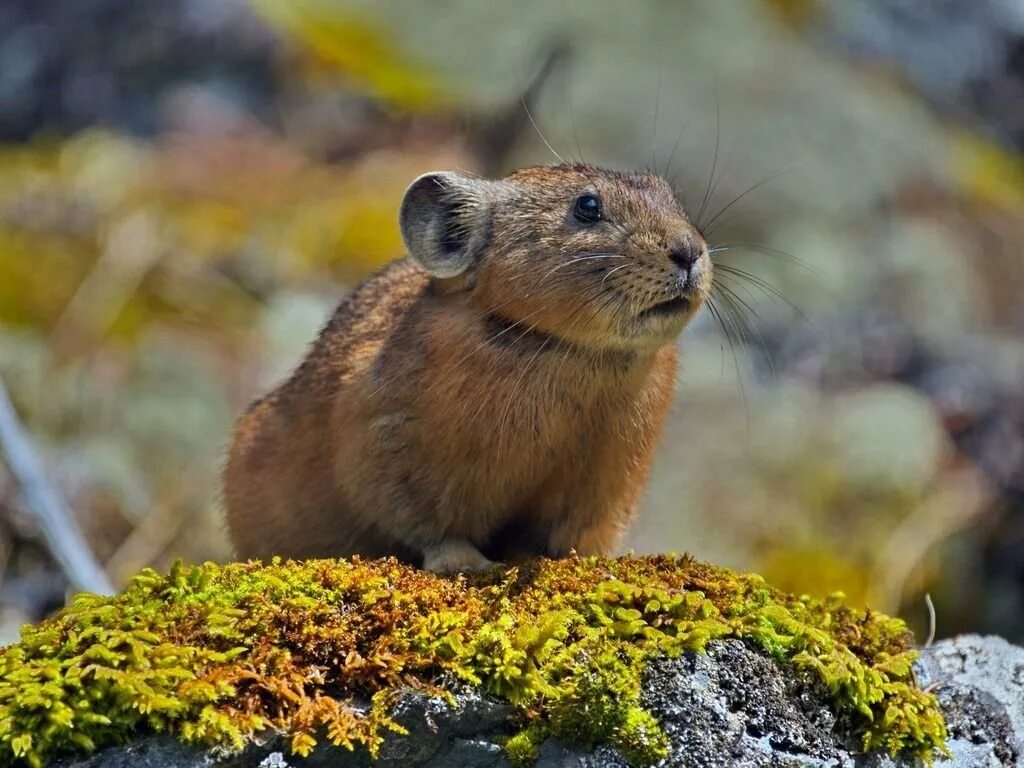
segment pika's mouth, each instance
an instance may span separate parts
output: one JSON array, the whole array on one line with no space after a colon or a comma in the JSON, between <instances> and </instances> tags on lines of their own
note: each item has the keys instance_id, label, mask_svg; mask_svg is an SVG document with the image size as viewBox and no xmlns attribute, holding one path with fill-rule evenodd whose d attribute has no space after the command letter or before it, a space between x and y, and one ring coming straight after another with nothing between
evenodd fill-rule
<instances>
[{"instance_id":1,"label":"pika's mouth","mask_svg":"<svg viewBox=\"0 0 1024 768\"><path fill-rule=\"evenodd\" d=\"M690 299L684 296L677 296L654 305L642 311L639 315L640 318L667 317L683 312L689 309L690 305Z\"/></svg>"}]
</instances>

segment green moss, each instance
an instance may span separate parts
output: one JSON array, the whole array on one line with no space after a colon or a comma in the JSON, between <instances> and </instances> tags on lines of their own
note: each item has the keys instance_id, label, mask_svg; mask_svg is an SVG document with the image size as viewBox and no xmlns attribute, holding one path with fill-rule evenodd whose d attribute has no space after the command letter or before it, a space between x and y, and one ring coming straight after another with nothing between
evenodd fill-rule
<instances>
[{"instance_id":1,"label":"green moss","mask_svg":"<svg viewBox=\"0 0 1024 768\"><path fill-rule=\"evenodd\" d=\"M610 741L638 765L666 755L667 742L655 719L640 706L640 678L646 662L657 655L702 650L713 638L739 637L781 661L816 674L829 689L833 710L858 733L865 748L918 754L928 760L944 746L945 726L934 698L913 685L911 638L902 621L845 607L836 599L820 601L778 593L760 579L683 558L663 557L541 561L526 570L497 571L468 579L439 577L389 561L318 561L177 566L166 576L144 571L119 597L80 596L54 619L23 629L21 642L0 651L0 762L41 766L60 751L86 751L125 739L139 729L175 732L185 741L241 748L255 732L272 727L289 734L293 751L306 755L321 738L351 749L361 745L375 754L386 730L403 731L387 714L395 693L407 685L445 695L442 681L453 677L479 686L515 704L521 732L507 743L509 756L522 765L534 759L537 742L550 734L583 746ZM356 696L374 701L368 713L345 705Z\"/></svg>"}]
</instances>

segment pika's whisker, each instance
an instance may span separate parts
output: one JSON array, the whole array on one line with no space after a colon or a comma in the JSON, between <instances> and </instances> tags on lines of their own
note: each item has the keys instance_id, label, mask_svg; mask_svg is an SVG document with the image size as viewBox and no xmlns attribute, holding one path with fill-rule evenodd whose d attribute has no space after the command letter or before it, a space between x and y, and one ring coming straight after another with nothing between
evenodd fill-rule
<instances>
[{"instance_id":1,"label":"pika's whisker","mask_svg":"<svg viewBox=\"0 0 1024 768\"><path fill-rule=\"evenodd\" d=\"M626 258L618 254L608 253L596 253L573 259L567 262L561 263L555 266L544 275L539 282L538 285L542 284L551 274L563 268L577 263L596 259L615 258Z\"/></svg>"},{"instance_id":2,"label":"pika's whisker","mask_svg":"<svg viewBox=\"0 0 1024 768\"><path fill-rule=\"evenodd\" d=\"M689 118L687 118L677 135L668 158L664 172L662 174L663 177L668 177L671 173L671 168L679 146L685 132L689 124ZM675 187L674 178L670 182L671 186Z\"/></svg>"},{"instance_id":3,"label":"pika's whisker","mask_svg":"<svg viewBox=\"0 0 1024 768\"><path fill-rule=\"evenodd\" d=\"M728 210L747 196L758 189L790 171L792 167L783 167L753 184L741 193L737 195L725 205L718 210L702 227L706 236L710 236L713 231L713 224Z\"/></svg>"},{"instance_id":4,"label":"pika's whisker","mask_svg":"<svg viewBox=\"0 0 1024 768\"><path fill-rule=\"evenodd\" d=\"M695 219L697 223L698 228L700 228L700 221L711 197L713 187L712 186L717 168L720 145L720 105L717 99L717 92L716 95L716 135L713 156L713 160L704 195L700 208Z\"/></svg>"},{"instance_id":5,"label":"pika's whisker","mask_svg":"<svg viewBox=\"0 0 1024 768\"><path fill-rule=\"evenodd\" d=\"M800 267L820 277L824 277L824 272L789 252L756 243L737 242L721 244L709 250L709 254L714 254L732 251L751 251L786 259Z\"/></svg>"},{"instance_id":6,"label":"pika's whisker","mask_svg":"<svg viewBox=\"0 0 1024 768\"><path fill-rule=\"evenodd\" d=\"M601 282L601 286L603 286L609 277L616 272L629 266L629 264L625 264L615 268L606 273L604 277Z\"/></svg>"},{"instance_id":7,"label":"pika's whisker","mask_svg":"<svg viewBox=\"0 0 1024 768\"><path fill-rule=\"evenodd\" d=\"M547 148L556 158L560 163L565 164L565 161L562 157L551 145L546 138L536 122L527 102L524 95L522 98L522 104L528 118L541 140Z\"/></svg>"},{"instance_id":8,"label":"pika's whisker","mask_svg":"<svg viewBox=\"0 0 1024 768\"><path fill-rule=\"evenodd\" d=\"M713 297L709 297L707 301L709 310L718 322L724 333L732 355L739 389L747 422L749 429L749 406L741 368L739 362L736 344L733 335L734 331L729 329L732 327L725 319L720 308L715 302Z\"/></svg>"},{"instance_id":9,"label":"pika's whisker","mask_svg":"<svg viewBox=\"0 0 1024 768\"><path fill-rule=\"evenodd\" d=\"M780 301L792 309L804 322L809 322L806 314L777 287L768 281L755 275L732 265L722 264L715 265L716 273L720 279L727 276L735 277L754 286L771 299Z\"/></svg>"}]
</instances>

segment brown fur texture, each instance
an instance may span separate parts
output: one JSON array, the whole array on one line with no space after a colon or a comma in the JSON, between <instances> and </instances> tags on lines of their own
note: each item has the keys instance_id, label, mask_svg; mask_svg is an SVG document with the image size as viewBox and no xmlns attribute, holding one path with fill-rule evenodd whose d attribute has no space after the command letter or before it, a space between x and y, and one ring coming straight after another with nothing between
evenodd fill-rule
<instances>
[{"instance_id":1,"label":"brown fur texture","mask_svg":"<svg viewBox=\"0 0 1024 768\"><path fill-rule=\"evenodd\" d=\"M339 307L291 379L252 406L238 425L224 477L228 526L239 557L393 555L433 569L449 571L487 567L491 559L514 560L528 555L609 554L636 513L656 441L671 398L676 368L675 339L709 293L712 272L705 242L675 200L669 185L654 175L617 173L580 164L527 168L496 182L448 173L417 178L403 200L401 227L411 255L365 281ZM602 219L583 223L573 214L579 196L599 197Z\"/></svg>"}]
</instances>

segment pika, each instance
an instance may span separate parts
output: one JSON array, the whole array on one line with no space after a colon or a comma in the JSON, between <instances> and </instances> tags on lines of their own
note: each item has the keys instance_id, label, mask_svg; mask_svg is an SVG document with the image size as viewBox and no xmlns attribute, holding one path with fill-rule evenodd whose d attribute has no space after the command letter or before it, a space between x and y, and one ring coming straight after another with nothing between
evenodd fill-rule
<instances>
[{"instance_id":1,"label":"pika","mask_svg":"<svg viewBox=\"0 0 1024 768\"><path fill-rule=\"evenodd\" d=\"M616 172L578 163L524 168L498 181L449 172L428 173L412 181L402 200L398 224L409 255L366 280L340 304L299 367L283 385L254 403L238 423L224 473L224 498L230 536L239 557L394 556L441 573L476 569L538 555L610 554L635 516L674 385L677 362L676 339L710 293L712 269L706 242L663 179L653 174Z\"/></svg>"}]
</instances>

